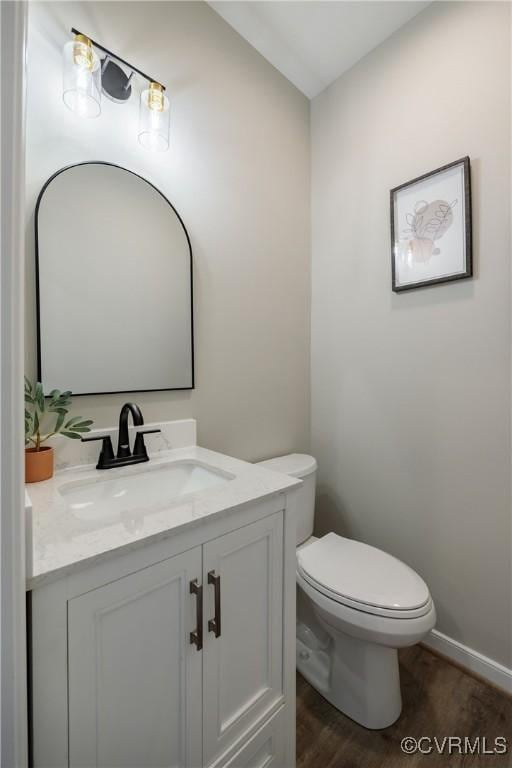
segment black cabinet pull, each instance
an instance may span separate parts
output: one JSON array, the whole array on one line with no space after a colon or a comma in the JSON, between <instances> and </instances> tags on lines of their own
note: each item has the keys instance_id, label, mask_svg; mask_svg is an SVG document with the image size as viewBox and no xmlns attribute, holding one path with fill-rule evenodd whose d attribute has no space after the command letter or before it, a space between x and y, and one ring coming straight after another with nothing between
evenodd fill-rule
<instances>
[{"instance_id":1,"label":"black cabinet pull","mask_svg":"<svg viewBox=\"0 0 512 768\"><path fill-rule=\"evenodd\" d=\"M199 585L197 579L190 582L190 593L196 595L196 629L190 633L190 643L196 645L197 651L201 651L203 646L203 589L201 585Z\"/></svg>"},{"instance_id":2,"label":"black cabinet pull","mask_svg":"<svg viewBox=\"0 0 512 768\"><path fill-rule=\"evenodd\" d=\"M220 575L216 575L214 570L208 573L208 584L214 585L214 595L215 613L214 618L208 621L208 629L210 632L214 632L215 638L221 637L221 579Z\"/></svg>"}]
</instances>

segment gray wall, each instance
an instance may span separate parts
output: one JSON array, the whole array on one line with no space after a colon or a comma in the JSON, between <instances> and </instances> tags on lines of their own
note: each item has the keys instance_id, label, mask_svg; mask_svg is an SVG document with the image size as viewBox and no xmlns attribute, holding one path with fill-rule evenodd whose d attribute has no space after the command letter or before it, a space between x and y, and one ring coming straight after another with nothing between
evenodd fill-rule
<instances>
[{"instance_id":1,"label":"gray wall","mask_svg":"<svg viewBox=\"0 0 512 768\"><path fill-rule=\"evenodd\" d=\"M439 631L511 667L510 394L510 17L507 3L435 3L354 67L313 101L312 112L313 287L312 292L312 449L319 461L318 532L334 529L387 550L416 568L428 582L437 606ZM475 279L394 296L390 284L389 188L467 154L472 161Z\"/></svg>"},{"instance_id":2,"label":"gray wall","mask_svg":"<svg viewBox=\"0 0 512 768\"><path fill-rule=\"evenodd\" d=\"M195 416L198 420L198 438L202 445L250 460L309 447L310 148L309 144L309 101L203 2L39 3L30 5L28 56L27 224L29 240L27 294L27 373L35 374L35 333L32 213L41 184L58 168L85 160L107 160L138 172L159 187L179 211L190 233L194 255L196 370L197 389L192 392L162 392L132 396L141 406L147 421ZM77 118L62 104L62 47L74 25L167 84L171 103L171 148L166 154L151 154L137 144L138 98L121 107L103 99L101 118L89 121ZM98 426L114 424L126 395L76 398L75 412L94 418ZM132 352L137 366L137 349Z\"/></svg>"}]
</instances>

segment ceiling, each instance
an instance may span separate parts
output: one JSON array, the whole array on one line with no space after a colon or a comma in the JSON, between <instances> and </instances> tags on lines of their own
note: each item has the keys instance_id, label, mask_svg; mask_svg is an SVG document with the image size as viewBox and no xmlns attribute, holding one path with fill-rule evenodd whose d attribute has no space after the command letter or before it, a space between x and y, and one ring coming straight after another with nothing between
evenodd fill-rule
<instances>
[{"instance_id":1,"label":"ceiling","mask_svg":"<svg viewBox=\"0 0 512 768\"><path fill-rule=\"evenodd\" d=\"M431 3L418 0L361 0L357 1L323 0L296 1L268 0L261 2L257 0L211 0L208 4L272 64L308 97L312 98L369 52Z\"/></svg>"}]
</instances>

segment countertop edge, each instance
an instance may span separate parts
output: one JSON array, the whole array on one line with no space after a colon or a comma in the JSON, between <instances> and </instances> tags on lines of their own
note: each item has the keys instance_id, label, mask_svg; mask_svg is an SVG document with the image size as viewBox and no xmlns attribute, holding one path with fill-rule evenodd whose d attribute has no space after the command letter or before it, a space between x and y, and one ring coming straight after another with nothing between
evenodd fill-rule
<instances>
[{"instance_id":1,"label":"countertop edge","mask_svg":"<svg viewBox=\"0 0 512 768\"><path fill-rule=\"evenodd\" d=\"M26 579L25 591L30 592L73 574L94 566L116 557L133 552L189 530L193 530L211 519L222 519L237 513L261 501L267 500L275 496L288 494L290 492L295 492L302 484L301 480L288 476L282 476L287 478L288 482L279 488L263 493L256 498L252 498L201 517L172 526L131 542L126 542L118 546L78 560Z\"/></svg>"}]
</instances>

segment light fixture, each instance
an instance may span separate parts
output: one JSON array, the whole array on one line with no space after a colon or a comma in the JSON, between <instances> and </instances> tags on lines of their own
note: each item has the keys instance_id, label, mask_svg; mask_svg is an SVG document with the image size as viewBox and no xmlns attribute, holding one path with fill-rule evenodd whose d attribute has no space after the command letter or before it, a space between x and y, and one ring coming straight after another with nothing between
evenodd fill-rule
<instances>
[{"instance_id":1,"label":"light fixture","mask_svg":"<svg viewBox=\"0 0 512 768\"><path fill-rule=\"evenodd\" d=\"M71 32L75 37L64 46L64 77L63 100L71 110L84 117L97 117L101 111L101 92L115 103L122 104L128 101L132 93L132 79L135 73L149 82L149 87L142 91L140 99L139 125L138 138L142 146L151 150L163 151L168 149L170 121L169 101L164 92L166 88L157 81L90 38L73 28ZM101 61L96 53L95 48L105 54ZM129 70L128 76L123 67Z\"/></svg>"},{"instance_id":2,"label":"light fixture","mask_svg":"<svg viewBox=\"0 0 512 768\"><path fill-rule=\"evenodd\" d=\"M139 119L139 141L145 148L157 151L166 151L169 146L169 138L170 116L169 101L165 95L162 87L159 83L152 81L147 89L141 93Z\"/></svg>"},{"instance_id":3,"label":"light fixture","mask_svg":"<svg viewBox=\"0 0 512 768\"><path fill-rule=\"evenodd\" d=\"M91 118L99 116L101 109L101 69L99 59L93 48L91 40L78 32L72 40L67 43L64 48L63 85L63 101L69 109L81 116Z\"/></svg>"}]
</instances>

